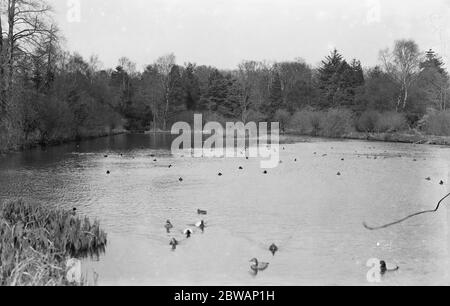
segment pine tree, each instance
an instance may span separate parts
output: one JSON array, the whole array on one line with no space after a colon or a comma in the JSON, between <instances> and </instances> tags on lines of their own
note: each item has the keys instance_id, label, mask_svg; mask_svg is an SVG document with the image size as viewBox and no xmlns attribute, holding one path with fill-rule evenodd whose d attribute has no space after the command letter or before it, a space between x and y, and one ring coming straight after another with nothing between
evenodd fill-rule
<instances>
[{"instance_id":1,"label":"pine tree","mask_svg":"<svg viewBox=\"0 0 450 306\"><path fill-rule=\"evenodd\" d=\"M335 49L332 54L327 57L322 63L322 66L318 69L319 75L319 89L322 95L321 106L325 108L340 106L354 107L355 102L355 97L359 88L364 85L364 75L360 61L354 60L349 65L338 52Z\"/></svg>"},{"instance_id":2,"label":"pine tree","mask_svg":"<svg viewBox=\"0 0 450 306\"><path fill-rule=\"evenodd\" d=\"M430 50L426 52L425 61L423 61L420 65L421 70L428 69L436 69L440 74L444 76L448 76L448 74L444 67L445 65L442 59L439 57L437 55L431 48Z\"/></svg>"},{"instance_id":3,"label":"pine tree","mask_svg":"<svg viewBox=\"0 0 450 306\"><path fill-rule=\"evenodd\" d=\"M341 54L335 49L322 63L318 70L319 74L318 81L319 82L318 86L321 93L323 97L321 104L322 107L326 108L335 105L335 95L339 85L341 68L342 68L343 58Z\"/></svg>"},{"instance_id":4,"label":"pine tree","mask_svg":"<svg viewBox=\"0 0 450 306\"><path fill-rule=\"evenodd\" d=\"M449 82L450 78L445 68L445 64L442 60L431 48L427 53L424 61L420 63L421 71L419 75L419 85L425 95L426 103L440 110L444 110L447 109Z\"/></svg>"},{"instance_id":5,"label":"pine tree","mask_svg":"<svg viewBox=\"0 0 450 306\"><path fill-rule=\"evenodd\" d=\"M200 83L195 73L196 68L194 64L189 63L186 67L183 72L183 77L182 75L184 89L185 93L185 102L187 110L195 110L199 107L200 93Z\"/></svg>"},{"instance_id":6,"label":"pine tree","mask_svg":"<svg viewBox=\"0 0 450 306\"><path fill-rule=\"evenodd\" d=\"M219 105L222 105L226 99L228 90L227 81L223 75L216 69L214 69L209 78L209 82L207 90L201 100L201 107L205 110L211 112L217 112Z\"/></svg>"},{"instance_id":7,"label":"pine tree","mask_svg":"<svg viewBox=\"0 0 450 306\"><path fill-rule=\"evenodd\" d=\"M227 118L231 118L235 119L238 116L240 105L241 90L239 82L230 75L227 75L224 80L226 82L227 90L226 98L222 103L218 105L218 112Z\"/></svg>"}]
</instances>

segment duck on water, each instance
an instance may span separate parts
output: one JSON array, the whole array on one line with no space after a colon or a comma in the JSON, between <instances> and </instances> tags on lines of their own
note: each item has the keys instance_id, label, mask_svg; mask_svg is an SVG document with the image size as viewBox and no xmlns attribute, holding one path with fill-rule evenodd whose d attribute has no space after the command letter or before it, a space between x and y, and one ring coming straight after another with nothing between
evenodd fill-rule
<instances>
[{"instance_id":1,"label":"duck on water","mask_svg":"<svg viewBox=\"0 0 450 306\"><path fill-rule=\"evenodd\" d=\"M272 244L269 249L269 250L272 254L274 257L275 255L279 250L280 249L276 246L278 245Z\"/></svg>"},{"instance_id":2,"label":"duck on water","mask_svg":"<svg viewBox=\"0 0 450 306\"><path fill-rule=\"evenodd\" d=\"M207 211L198 209L197 212L198 215L207 215Z\"/></svg>"},{"instance_id":3,"label":"duck on water","mask_svg":"<svg viewBox=\"0 0 450 306\"><path fill-rule=\"evenodd\" d=\"M173 226L170 220L167 220L165 226L165 230L166 228L167 233L170 233L170 230L173 229Z\"/></svg>"},{"instance_id":4,"label":"duck on water","mask_svg":"<svg viewBox=\"0 0 450 306\"><path fill-rule=\"evenodd\" d=\"M252 271L255 276L259 273L257 272L261 272L265 270L269 267L269 263L261 262L258 261L258 259L254 258L250 260L251 265L250 267Z\"/></svg>"},{"instance_id":5,"label":"duck on water","mask_svg":"<svg viewBox=\"0 0 450 306\"><path fill-rule=\"evenodd\" d=\"M171 238L173 239L171 240L169 245L171 246L173 251L175 251L177 247L179 244L179 243L175 238Z\"/></svg>"}]
</instances>

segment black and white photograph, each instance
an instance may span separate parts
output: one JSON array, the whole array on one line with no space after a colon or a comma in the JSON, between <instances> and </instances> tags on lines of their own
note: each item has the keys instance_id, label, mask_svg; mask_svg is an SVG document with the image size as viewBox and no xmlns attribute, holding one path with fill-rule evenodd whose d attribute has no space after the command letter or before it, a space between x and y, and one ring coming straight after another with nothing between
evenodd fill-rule
<instances>
[{"instance_id":1,"label":"black and white photograph","mask_svg":"<svg viewBox=\"0 0 450 306\"><path fill-rule=\"evenodd\" d=\"M276 288L315 286L330 287L450 286L450 1L444 0L10 0L0 0L0 287L156 287L183 288L160 294L168 302L270 302L282 298Z\"/></svg>"}]
</instances>

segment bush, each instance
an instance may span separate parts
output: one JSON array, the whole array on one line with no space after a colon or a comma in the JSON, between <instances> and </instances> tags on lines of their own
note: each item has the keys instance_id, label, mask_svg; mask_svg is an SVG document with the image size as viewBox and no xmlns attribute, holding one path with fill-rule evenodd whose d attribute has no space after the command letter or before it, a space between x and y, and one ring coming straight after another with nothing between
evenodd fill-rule
<instances>
[{"instance_id":1,"label":"bush","mask_svg":"<svg viewBox=\"0 0 450 306\"><path fill-rule=\"evenodd\" d=\"M450 111L430 111L423 117L423 129L426 133L430 135L441 136L450 136Z\"/></svg>"},{"instance_id":2,"label":"bush","mask_svg":"<svg viewBox=\"0 0 450 306\"><path fill-rule=\"evenodd\" d=\"M288 124L290 120L291 116L289 112L285 110L281 109L276 112L274 116L274 120L275 122L279 122L281 131L285 131Z\"/></svg>"},{"instance_id":3,"label":"bush","mask_svg":"<svg viewBox=\"0 0 450 306\"><path fill-rule=\"evenodd\" d=\"M341 137L349 133L353 130L353 123L352 112L346 109L331 109L322 116L320 124L321 135L327 137Z\"/></svg>"},{"instance_id":4,"label":"bush","mask_svg":"<svg viewBox=\"0 0 450 306\"><path fill-rule=\"evenodd\" d=\"M401 131L405 129L407 129L408 125L405 115L397 112L385 112L380 115L377 122L376 123L375 128L376 132L383 133L391 133Z\"/></svg>"},{"instance_id":5,"label":"bush","mask_svg":"<svg viewBox=\"0 0 450 306\"><path fill-rule=\"evenodd\" d=\"M362 132L375 132L377 124L380 118L380 113L376 111L365 111L360 117L356 123L356 127L357 131Z\"/></svg>"},{"instance_id":6,"label":"bush","mask_svg":"<svg viewBox=\"0 0 450 306\"><path fill-rule=\"evenodd\" d=\"M227 122L230 122L230 119L227 118L218 113L217 113L208 112L203 114L203 123L205 124L211 122L217 122L221 124L223 126L225 126Z\"/></svg>"},{"instance_id":7,"label":"bush","mask_svg":"<svg viewBox=\"0 0 450 306\"><path fill-rule=\"evenodd\" d=\"M263 122L266 120L266 116L261 112L251 109L248 113L247 115L246 122L253 122L258 123Z\"/></svg>"},{"instance_id":8,"label":"bush","mask_svg":"<svg viewBox=\"0 0 450 306\"><path fill-rule=\"evenodd\" d=\"M320 127L320 113L310 109L303 109L305 110L298 111L292 116L290 122L289 120L288 129L292 130L303 135L317 135L319 131Z\"/></svg>"}]
</instances>

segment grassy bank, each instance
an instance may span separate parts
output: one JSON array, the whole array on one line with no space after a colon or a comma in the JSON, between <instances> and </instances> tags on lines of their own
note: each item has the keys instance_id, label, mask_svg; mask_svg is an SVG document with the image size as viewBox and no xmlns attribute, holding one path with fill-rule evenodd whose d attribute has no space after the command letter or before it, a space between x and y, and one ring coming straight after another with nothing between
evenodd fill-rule
<instances>
[{"instance_id":1,"label":"grassy bank","mask_svg":"<svg viewBox=\"0 0 450 306\"><path fill-rule=\"evenodd\" d=\"M67 277L68 269L67 265L70 259L80 259L100 256L105 250L107 242L107 235L101 230L98 221L92 222L86 218L77 217L75 213L61 210L52 210L33 204L18 201L2 204L0 208L0 286L50 286L81 285L86 284L82 281L72 282Z\"/></svg>"},{"instance_id":2,"label":"grassy bank","mask_svg":"<svg viewBox=\"0 0 450 306\"><path fill-rule=\"evenodd\" d=\"M311 140L311 138L323 138L340 140L338 139L357 140L379 142L407 143L416 144L424 144L433 145L450 146L450 137L446 136L435 136L415 134L399 133L367 133L355 132L336 137L327 137L307 135L301 134L294 131L290 131L280 136L280 144L289 144L301 142L307 142Z\"/></svg>"}]
</instances>

